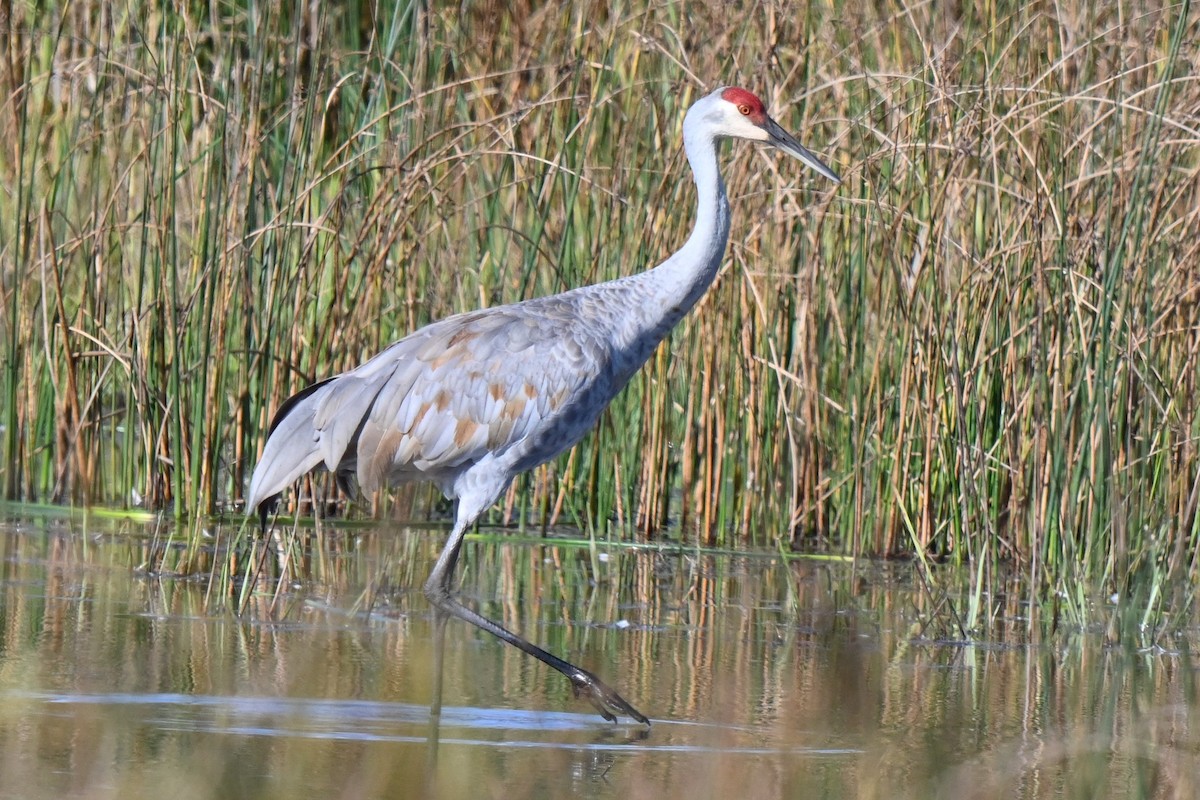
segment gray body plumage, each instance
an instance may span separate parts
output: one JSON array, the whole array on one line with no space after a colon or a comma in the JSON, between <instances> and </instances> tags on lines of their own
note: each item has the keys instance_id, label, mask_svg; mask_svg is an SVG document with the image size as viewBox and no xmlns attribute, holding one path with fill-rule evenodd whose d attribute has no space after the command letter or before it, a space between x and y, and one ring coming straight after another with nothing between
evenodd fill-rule
<instances>
[{"instance_id":1,"label":"gray body plumage","mask_svg":"<svg viewBox=\"0 0 1200 800\"><path fill-rule=\"evenodd\" d=\"M290 409L271 435L252 481L247 508L252 508L318 466L353 477L364 492L416 479L432 481L450 498L490 489L497 496L514 476L547 461L575 444L592 428L613 397L621 391L685 311L649 273L515 304L456 315L427 326L393 344L360 366L329 380Z\"/></svg>"},{"instance_id":2,"label":"gray body plumage","mask_svg":"<svg viewBox=\"0 0 1200 800\"><path fill-rule=\"evenodd\" d=\"M246 511L253 513L303 475L321 465L343 477L353 477L364 492L414 479L433 481L456 503L454 527L424 589L438 613L461 617L561 671L610 721L622 713L649 725L648 719L590 673L551 655L461 604L451 591L451 578L464 533L520 473L547 461L579 441L660 343L710 286L723 257L729 233L729 210L715 150L720 139L734 137L767 142L795 156L836 182L838 177L767 116L761 100L742 89L722 88L694 103L684 121L684 144L697 187L697 222L683 247L657 267L639 274L555 295L449 317L410 334L358 367L298 393L281 407L251 480Z\"/></svg>"},{"instance_id":3,"label":"gray body plumage","mask_svg":"<svg viewBox=\"0 0 1200 800\"><path fill-rule=\"evenodd\" d=\"M290 408L270 436L251 483L246 508L253 509L317 466L354 478L363 492L411 480L431 480L449 497L469 499L487 508L517 474L546 462L578 442L712 281L720 262L728 232L728 210L723 191L716 197L718 212L703 264L690 263L693 281L681 288L677 256L648 272L527 301L455 315L429 325L396 342L359 367L332 378Z\"/></svg>"}]
</instances>

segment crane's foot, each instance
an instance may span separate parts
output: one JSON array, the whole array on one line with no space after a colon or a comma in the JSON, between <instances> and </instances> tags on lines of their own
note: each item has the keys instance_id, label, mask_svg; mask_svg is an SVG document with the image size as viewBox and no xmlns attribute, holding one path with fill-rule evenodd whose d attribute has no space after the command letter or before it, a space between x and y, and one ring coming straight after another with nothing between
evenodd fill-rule
<instances>
[{"instance_id":1,"label":"crane's foot","mask_svg":"<svg viewBox=\"0 0 1200 800\"><path fill-rule=\"evenodd\" d=\"M627 716L649 728L651 724L650 720L626 701L615 691L590 672L576 667L567 676L571 682L576 697L585 697L608 722L616 723L619 716Z\"/></svg>"}]
</instances>

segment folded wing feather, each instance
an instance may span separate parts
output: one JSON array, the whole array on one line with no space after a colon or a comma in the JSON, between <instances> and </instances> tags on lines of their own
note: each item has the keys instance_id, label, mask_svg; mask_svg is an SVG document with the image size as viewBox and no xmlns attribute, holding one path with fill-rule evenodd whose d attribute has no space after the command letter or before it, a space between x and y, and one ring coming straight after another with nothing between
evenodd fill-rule
<instances>
[{"instance_id":1,"label":"folded wing feather","mask_svg":"<svg viewBox=\"0 0 1200 800\"><path fill-rule=\"evenodd\" d=\"M500 453L544 426L588 377L583 349L570 334L565 337L560 320L502 308L450 317L402 339L359 367L310 389L278 422L252 478L249 502L257 504L275 495L320 463L335 472L355 471L362 490L368 491L407 479L425 477L439 482L492 453Z\"/></svg>"}]
</instances>

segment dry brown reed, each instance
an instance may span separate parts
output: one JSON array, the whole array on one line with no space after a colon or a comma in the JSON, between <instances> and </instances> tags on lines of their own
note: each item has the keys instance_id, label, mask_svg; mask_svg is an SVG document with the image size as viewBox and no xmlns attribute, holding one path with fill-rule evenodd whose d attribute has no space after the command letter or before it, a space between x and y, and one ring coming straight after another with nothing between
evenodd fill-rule
<instances>
[{"instance_id":1,"label":"dry brown reed","mask_svg":"<svg viewBox=\"0 0 1200 800\"><path fill-rule=\"evenodd\" d=\"M1197 364L1200 347L1198 18L1184 5L1020 3L928 5L825 1L806 4L480 4L284 6L70 4L64 12L8 5L0 22L0 175L2 488L8 498L171 507L181 514L236 508L273 408L302 384L353 365L418 325L454 311L515 300L629 273L657 262L687 237L693 199L677 131L685 106L717 82L747 84L848 179L836 193L748 146L730 153L727 173L736 214L730 256L712 291L579 448L514 485L502 513L546 524L577 523L600 533L678 531L688 539L892 554L914 551L973 562L984 576L1009 561L1078 602L1071 581L1083 574L1119 588L1148 573L1157 581L1197 573L1200 482Z\"/></svg>"}]
</instances>

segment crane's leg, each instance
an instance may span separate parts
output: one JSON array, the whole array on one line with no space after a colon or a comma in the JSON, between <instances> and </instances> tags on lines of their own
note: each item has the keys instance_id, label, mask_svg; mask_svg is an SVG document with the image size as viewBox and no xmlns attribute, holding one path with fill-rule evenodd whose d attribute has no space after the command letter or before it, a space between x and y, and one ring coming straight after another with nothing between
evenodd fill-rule
<instances>
[{"instance_id":1,"label":"crane's leg","mask_svg":"<svg viewBox=\"0 0 1200 800\"><path fill-rule=\"evenodd\" d=\"M618 716L625 715L647 726L651 721L630 705L616 692L591 673L551 654L465 606L454 596L451 584L455 567L465 533L479 514L458 514L448 540L425 584L424 593L437 612L454 616L468 622L531 655L564 675L571 681L576 697L585 696L607 721L616 722Z\"/></svg>"}]
</instances>

